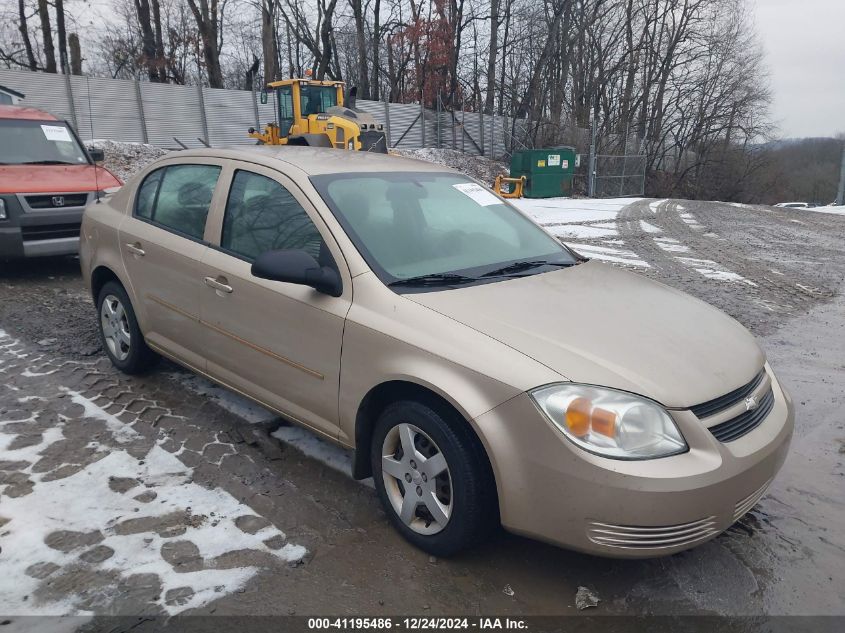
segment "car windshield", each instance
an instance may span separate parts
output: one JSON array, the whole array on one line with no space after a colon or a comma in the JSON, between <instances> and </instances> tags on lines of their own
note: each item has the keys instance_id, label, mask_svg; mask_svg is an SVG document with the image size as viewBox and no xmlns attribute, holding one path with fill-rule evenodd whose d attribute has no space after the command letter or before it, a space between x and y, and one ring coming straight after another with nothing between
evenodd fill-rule
<instances>
[{"instance_id":1,"label":"car windshield","mask_svg":"<svg viewBox=\"0 0 845 633\"><path fill-rule=\"evenodd\" d=\"M38 121L14 119L0 119L0 164L87 164L88 159L71 131L63 121Z\"/></svg>"},{"instance_id":2,"label":"car windshield","mask_svg":"<svg viewBox=\"0 0 845 633\"><path fill-rule=\"evenodd\" d=\"M576 257L560 243L516 210L478 184L458 174L417 172L391 172L387 173L362 173L313 176L311 180L376 274L387 284L413 286L407 281L419 278L421 286L442 285L488 281L511 275L547 272L549 266L563 266L576 263Z\"/></svg>"}]
</instances>

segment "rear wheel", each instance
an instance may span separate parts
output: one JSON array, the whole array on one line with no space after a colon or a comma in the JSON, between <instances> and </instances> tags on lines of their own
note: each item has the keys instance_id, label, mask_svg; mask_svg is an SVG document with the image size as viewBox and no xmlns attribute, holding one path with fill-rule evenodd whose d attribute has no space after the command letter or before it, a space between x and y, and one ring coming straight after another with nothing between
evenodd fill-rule
<instances>
[{"instance_id":1,"label":"rear wheel","mask_svg":"<svg viewBox=\"0 0 845 633\"><path fill-rule=\"evenodd\" d=\"M129 374L141 373L149 369L159 357L146 345L130 301L123 287L117 283L112 281L105 284L99 293L97 306L99 318L99 328L103 347L113 364L122 371Z\"/></svg>"},{"instance_id":2,"label":"rear wheel","mask_svg":"<svg viewBox=\"0 0 845 633\"><path fill-rule=\"evenodd\" d=\"M478 542L495 524L495 487L486 460L475 439L460 418L445 407L431 406L414 401L403 401L389 405L377 420L371 448L372 469L378 494L393 525L407 540L427 552L441 556L449 556Z\"/></svg>"}]
</instances>

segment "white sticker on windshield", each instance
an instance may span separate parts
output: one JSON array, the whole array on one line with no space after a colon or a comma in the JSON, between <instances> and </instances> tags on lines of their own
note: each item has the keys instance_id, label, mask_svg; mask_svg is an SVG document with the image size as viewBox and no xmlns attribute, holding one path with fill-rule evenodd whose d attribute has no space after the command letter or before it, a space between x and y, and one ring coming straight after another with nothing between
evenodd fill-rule
<instances>
[{"instance_id":1,"label":"white sticker on windshield","mask_svg":"<svg viewBox=\"0 0 845 633\"><path fill-rule=\"evenodd\" d=\"M41 125L42 130L47 140L53 141L72 142L72 139L67 128L62 126Z\"/></svg>"},{"instance_id":2,"label":"white sticker on windshield","mask_svg":"<svg viewBox=\"0 0 845 633\"><path fill-rule=\"evenodd\" d=\"M488 206L501 204L501 201L494 195L485 189L480 185L473 183L462 183L451 185L456 189L473 200L481 206Z\"/></svg>"}]
</instances>

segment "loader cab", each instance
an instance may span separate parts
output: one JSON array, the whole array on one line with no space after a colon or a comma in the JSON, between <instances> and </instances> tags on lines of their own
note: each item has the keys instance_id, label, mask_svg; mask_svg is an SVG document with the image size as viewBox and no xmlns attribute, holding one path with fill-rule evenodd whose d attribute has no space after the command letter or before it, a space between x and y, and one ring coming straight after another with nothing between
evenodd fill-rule
<instances>
[{"instance_id":1,"label":"loader cab","mask_svg":"<svg viewBox=\"0 0 845 633\"><path fill-rule=\"evenodd\" d=\"M291 134L291 128L295 125L299 128L298 133L304 133L308 131L308 122L303 120L309 116L326 113L329 108L343 105L343 82L325 81L317 81L305 79L289 79L268 84L268 87L275 90L278 110L279 136L283 138Z\"/></svg>"}]
</instances>

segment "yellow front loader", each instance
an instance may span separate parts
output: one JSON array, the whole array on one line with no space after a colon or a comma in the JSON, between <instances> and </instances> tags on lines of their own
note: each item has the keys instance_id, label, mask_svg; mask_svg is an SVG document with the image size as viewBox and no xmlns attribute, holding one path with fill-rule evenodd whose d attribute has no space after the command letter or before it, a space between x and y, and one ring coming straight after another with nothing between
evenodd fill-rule
<instances>
[{"instance_id":1,"label":"yellow front loader","mask_svg":"<svg viewBox=\"0 0 845 633\"><path fill-rule=\"evenodd\" d=\"M276 145L302 145L334 148L357 151L369 151L387 153L387 139L382 125L376 122L372 116L355 108L355 88L350 92L348 104L344 104L343 81L320 81L309 79L288 79L267 84L268 90L262 93L262 103L266 103L268 95L272 95L276 117L274 122L267 124L262 132L249 128L249 135L261 144Z\"/></svg>"}]
</instances>

